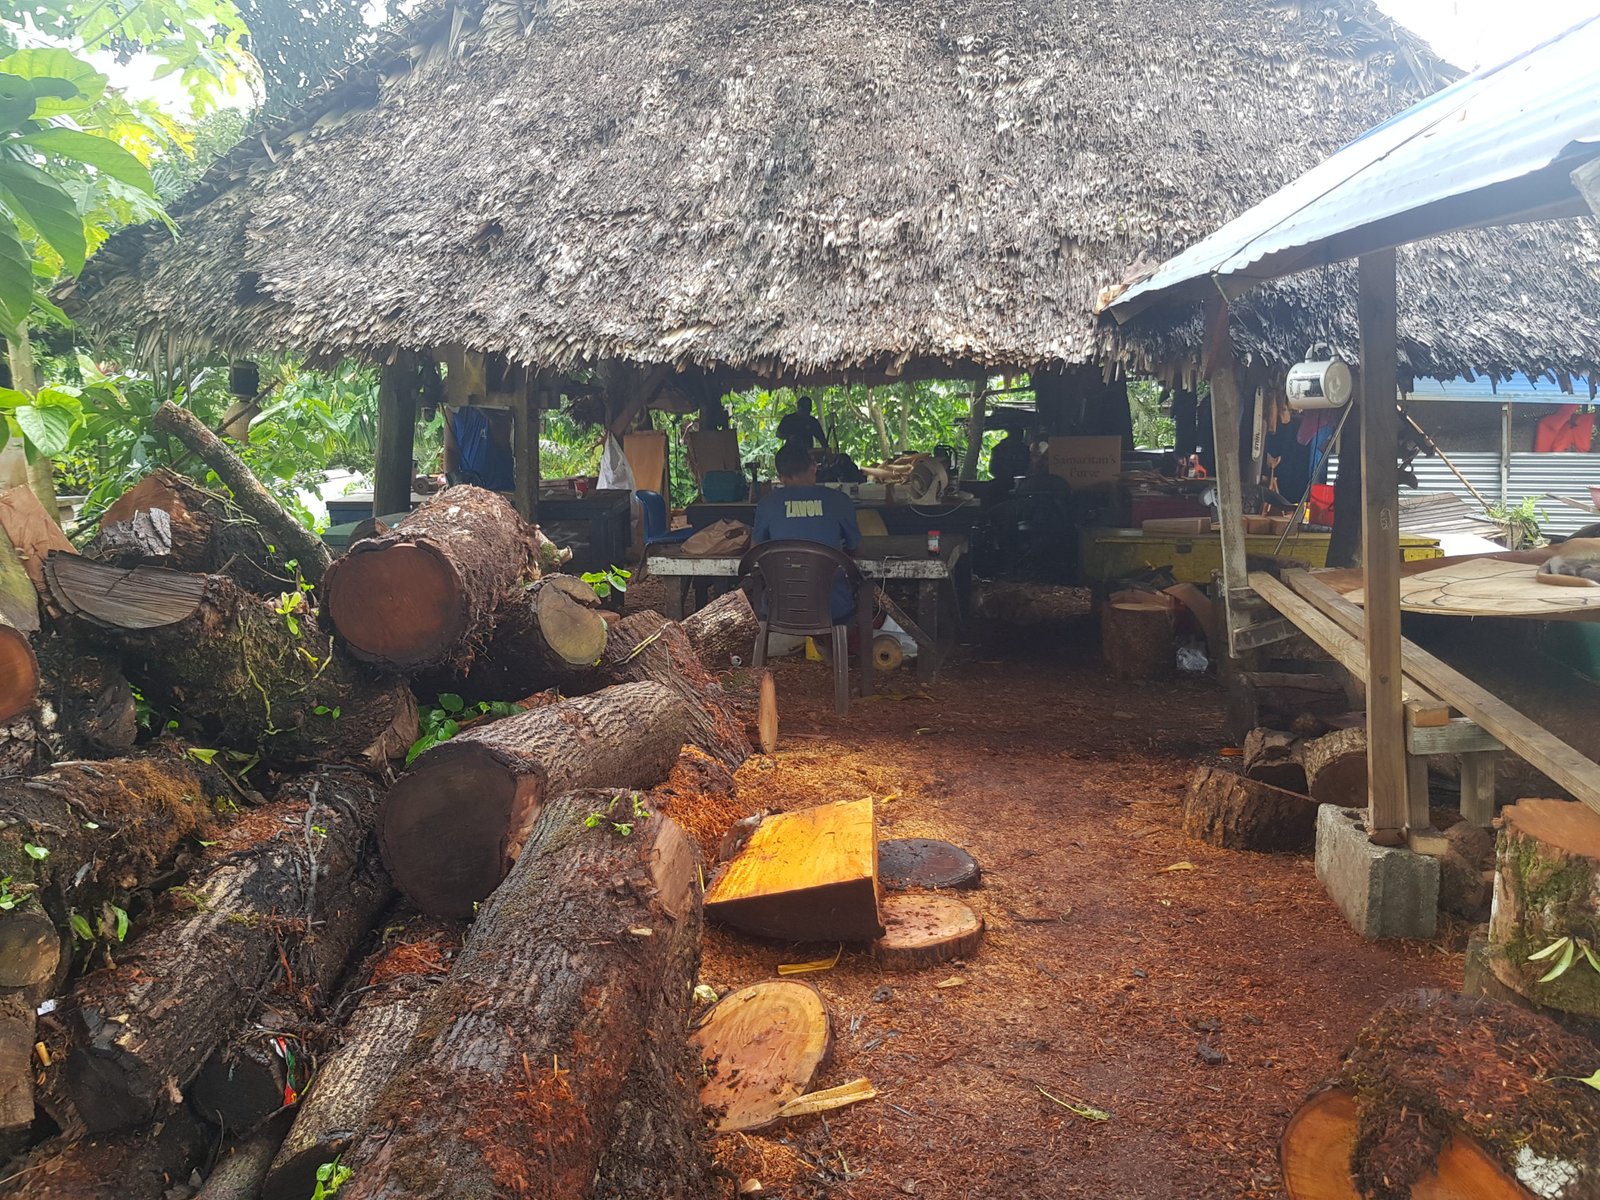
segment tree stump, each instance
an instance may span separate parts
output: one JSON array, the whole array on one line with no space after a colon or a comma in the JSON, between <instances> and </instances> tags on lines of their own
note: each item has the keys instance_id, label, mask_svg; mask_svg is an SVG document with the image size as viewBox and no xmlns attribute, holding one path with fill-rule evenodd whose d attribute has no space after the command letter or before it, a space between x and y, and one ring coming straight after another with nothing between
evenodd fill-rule
<instances>
[{"instance_id":1,"label":"tree stump","mask_svg":"<svg viewBox=\"0 0 1600 1200\"><path fill-rule=\"evenodd\" d=\"M747 595L741 587L735 589L717 598L684 619L683 627L697 655L707 670L716 673L751 662L759 622Z\"/></svg>"},{"instance_id":2,"label":"tree stump","mask_svg":"<svg viewBox=\"0 0 1600 1200\"><path fill-rule=\"evenodd\" d=\"M1102 649L1113 676L1118 679L1152 681L1171 678L1175 671L1176 648L1172 612L1169 604L1126 599L1110 602L1102 609Z\"/></svg>"},{"instance_id":3,"label":"tree stump","mask_svg":"<svg viewBox=\"0 0 1600 1200\"><path fill-rule=\"evenodd\" d=\"M549 1200L585 1198L611 1146L621 1102L637 1084L636 1067L652 1062L663 1075L657 1086L670 1091L694 1076L686 1038L690 992L699 957L698 855L676 824L656 814L640 819L625 836L608 824L590 827L586 816L607 804L607 792L576 792L545 803L513 872L478 914L456 966L428 1003L420 1057L391 1086L373 1128L346 1159L356 1172L340 1193L341 1200L443 1200L448 1197L536 1194ZM697 1121L679 1131L675 1145L698 1158L697 1183L686 1195L712 1194Z\"/></svg>"},{"instance_id":4,"label":"tree stump","mask_svg":"<svg viewBox=\"0 0 1600 1200\"><path fill-rule=\"evenodd\" d=\"M879 907L886 934L872 945L874 954L887 968L907 970L923 968L970 956L981 944L984 926L981 918L966 905L950 897L932 894L904 894L887 897Z\"/></svg>"},{"instance_id":5,"label":"tree stump","mask_svg":"<svg viewBox=\"0 0 1600 1200\"><path fill-rule=\"evenodd\" d=\"M1583 951L1584 944L1600 959L1600 816L1580 803L1549 799L1523 799L1502 811L1489 938L1492 969L1503 982L1538 1004L1591 1017L1600 1016L1600 970ZM1532 957L1564 938L1573 939L1560 952L1538 960ZM1538 982L1567 956L1572 951L1566 970L1548 982Z\"/></svg>"},{"instance_id":6,"label":"tree stump","mask_svg":"<svg viewBox=\"0 0 1600 1200\"><path fill-rule=\"evenodd\" d=\"M1261 728L1251 730L1244 740L1241 759L1244 773L1246 777L1279 789L1304 794L1307 789L1307 778L1304 766L1300 759L1298 740L1294 734Z\"/></svg>"},{"instance_id":7,"label":"tree stump","mask_svg":"<svg viewBox=\"0 0 1600 1200\"><path fill-rule=\"evenodd\" d=\"M490 642L497 612L515 601L522 582L538 576L535 540L530 528L505 498L480 488L459 484L429 498L391 530L356 542L329 568L324 584L327 617L350 653L359 659L406 674L438 669L461 674Z\"/></svg>"},{"instance_id":8,"label":"tree stump","mask_svg":"<svg viewBox=\"0 0 1600 1200\"><path fill-rule=\"evenodd\" d=\"M1540 1015L1508 1005L1441 992L1418 992L1386 1005L1361 1029L1332 1089L1316 1092L1289 1123L1279 1147L1287 1188L1292 1200L1397 1200L1401 1198L1527 1200L1532 1194L1569 1198L1594 1195L1600 1180L1600 1093L1577 1081L1593 1072L1595 1047Z\"/></svg>"},{"instance_id":9,"label":"tree stump","mask_svg":"<svg viewBox=\"0 0 1600 1200\"><path fill-rule=\"evenodd\" d=\"M1229 769L1203 766L1194 771L1185 797L1183 827L1185 835L1226 849L1274 852L1302 850L1314 842L1318 805L1313 799L1237 775Z\"/></svg>"},{"instance_id":10,"label":"tree stump","mask_svg":"<svg viewBox=\"0 0 1600 1200\"><path fill-rule=\"evenodd\" d=\"M1302 743L1299 753L1306 777L1308 794L1319 803L1335 804L1347 808L1365 808L1368 802L1367 742L1364 728L1341 729Z\"/></svg>"},{"instance_id":11,"label":"tree stump","mask_svg":"<svg viewBox=\"0 0 1600 1200\"><path fill-rule=\"evenodd\" d=\"M425 914L442 917L468 918L508 874L548 798L577 787L646 788L668 777L685 741L685 709L676 694L654 683L624 685L476 726L425 752L391 789L383 805L380 837L384 860L399 887ZM625 793L612 821L630 823L631 805Z\"/></svg>"},{"instance_id":12,"label":"tree stump","mask_svg":"<svg viewBox=\"0 0 1600 1200\"><path fill-rule=\"evenodd\" d=\"M694 1020L689 1040L702 1059L700 1099L718 1132L743 1132L772 1124L785 1103L808 1092L828 1058L832 1043L831 1023L825 1001L815 987L797 980L774 980L752 985L725 995Z\"/></svg>"}]
</instances>

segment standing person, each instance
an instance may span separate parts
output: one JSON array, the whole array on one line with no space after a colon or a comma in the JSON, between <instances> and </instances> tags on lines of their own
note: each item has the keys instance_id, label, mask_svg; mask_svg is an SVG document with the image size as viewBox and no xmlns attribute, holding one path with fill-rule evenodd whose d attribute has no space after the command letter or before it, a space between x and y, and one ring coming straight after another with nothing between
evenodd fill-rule
<instances>
[{"instance_id":1,"label":"standing person","mask_svg":"<svg viewBox=\"0 0 1600 1200\"><path fill-rule=\"evenodd\" d=\"M468 483L496 492L509 492L515 489L514 459L511 441L511 414L504 409L487 409L465 405L445 410L444 470L449 483Z\"/></svg>"},{"instance_id":2,"label":"standing person","mask_svg":"<svg viewBox=\"0 0 1600 1200\"><path fill-rule=\"evenodd\" d=\"M1006 435L990 452L989 467L990 476L996 486L993 490L1001 494L1009 493L1014 486L1015 478L1028 475L1031 464L1031 455L1029 446L1020 427L1014 423L1005 425Z\"/></svg>"},{"instance_id":3,"label":"standing person","mask_svg":"<svg viewBox=\"0 0 1600 1200\"><path fill-rule=\"evenodd\" d=\"M784 443L799 442L808 452L814 445L827 446L828 440L820 421L812 414L813 403L810 397L803 396L798 401L796 410L783 417L779 423L777 431L780 440Z\"/></svg>"},{"instance_id":4,"label":"standing person","mask_svg":"<svg viewBox=\"0 0 1600 1200\"><path fill-rule=\"evenodd\" d=\"M777 540L796 539L817 542L854 555L862 543L853 502L841 491L816 484L817 468L807 444L791 439L778 450L775 463L780 486L759 501L754 517L753 541L757 544ZM835 582L831 600L831 614L836 623L847 620L854 611L854 598L851 587L841 572Z\"/></svg>"}]
</instances>

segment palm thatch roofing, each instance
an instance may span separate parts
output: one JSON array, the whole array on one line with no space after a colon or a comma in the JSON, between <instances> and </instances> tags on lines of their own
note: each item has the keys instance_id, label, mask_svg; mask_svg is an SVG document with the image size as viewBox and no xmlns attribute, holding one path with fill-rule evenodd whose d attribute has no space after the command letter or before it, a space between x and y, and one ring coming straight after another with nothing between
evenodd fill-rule
<instances>
[{"instance_id":1,"label":"palm thatch roofing","mask_svg":"<svg viewBox=\"0 0 1600 1200\"><path fill-rule=\"evenodd\" d=\"M135 332L147 348L291 349L375 357L399 347L461 346L559 368L611 359L797 378L1120 360L1134 368L1193 360L1202 336L1192 312L1116 327L1092 315L1101 290L1195 241L1367 128L1448 80L1448 69L1364 0L834 0L460 0L433 5L284 121L252 131L174 210L179 237L156 225L121 231L96 256L65 302L91 332ZM1591 223L1468 233L1407 251L1402 268L1402 343L1416 373L1585 371L1600 358L1600 247ZM1241 344L1269 361L1294 361L1327 332L1329 288L1317 277L1260 292L1235 310ZM1333 321L1336 342L1353 339L1353 317Z\"/></svg>"}]
</instances>

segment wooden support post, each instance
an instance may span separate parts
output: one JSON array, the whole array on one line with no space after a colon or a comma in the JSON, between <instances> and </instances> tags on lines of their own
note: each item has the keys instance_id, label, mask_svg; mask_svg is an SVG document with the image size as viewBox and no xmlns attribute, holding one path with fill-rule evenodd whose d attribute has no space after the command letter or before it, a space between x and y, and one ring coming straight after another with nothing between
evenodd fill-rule
<instances>
[{"instance_id":1,"label":"wooden support post","mask_svg":"<svg viewBox=\"0 0 1600 1200\"><path fill-rule=\"evenodd\" d=\"M1510 507L1510 472L1513 423L1513 411L1511 403L1502 403L1499 466L1499 503L1504 507Z\"/></svg>"},{"instance_id":2,"label":"wooden support post","mask_svg":"<svg viewBox=\"0 0 1600 1200\"><path fill-rule=\"evenodd\" d=\"M513 441L515 492L515 506L525 520L536 524L538 516L538 495L540 480L539 445L539 426L546 383L539 373L530 368L524 371L516 393L516 405L513 411Z\"/></svg>"},{"instance_id":3,"label":"wooden support post","mask_svg":"<svg viewBox=\"0 0 1600 1200\"><path fill-rule=\"evenodd\" d=\"M1460 787L1462 816L1469 824L1486 828L1491 826L1495 816L1495 788L1497 753L1491 750L1460 754Z\"/></svg>"},{"instance_id":4,"label":"wooden support post","mask_svg":"<svg viewBox=\"0 0 1600 1200\"><path fill-rule=\"evenodd\" d=\"M1360 332L1363 535L1363 560L1366 588L1364 610L1369 787L1368 824L1372 831L1404 829L1409 825L1401 643L1398 445L1396 291L1395 252L1386 249L1360 257L1358 307Z\"/></svg>"},{"instance_id":5,"label":"wooden support post","mask_svg":"<svg viewBox=\"0 0 1600 1200\"><path fill-rule=\"evenodd\" d=\"M409 512L412 487L414 442L419 382L417 358L409 351L401 350L380 372L373 512L374 517Z\"/></svg>"},{"instance_id":6,"label":"wooden support post","mask_svg":"<svg viewBox=\"0 0 1600 1200\"><path fill-rule=\"evenodd\" d=\"M1408 827L1414 830L1431 826L1428 761L1425 756L1407 754L1406 759L1408 815Z\"/></svg>"},{"instance_id":7,"label":"wooden support post","mask_svg":"<svg viewBox=\"0 0 1600 1200\"><path fill-rule=\"evenodd\" d=\"M965 454L962 461L959 477L961 481L975 481L978 476L979 458L981 454L987 406L983 380L974 381L969 414Z\"/></svg>"},{"instance_id":8,"label":"wooden support post","mask_svg":"<svg viewBox=\"0 0 1600 1200\"><path fill-rule=\"evenodd\" d=\"M1209 361L1206 365L1211 387L1213 425L1226 624L1230 654L1236 657L1242 650L1234 639L1246 622L1237 607L1248 591L1247 562L1243 518L1243 499L1240 430L1241 403L1238 368L1227 329L1228 311L1227 301L1219 296L1207 304Z\"/></svg>"}]
</instances>

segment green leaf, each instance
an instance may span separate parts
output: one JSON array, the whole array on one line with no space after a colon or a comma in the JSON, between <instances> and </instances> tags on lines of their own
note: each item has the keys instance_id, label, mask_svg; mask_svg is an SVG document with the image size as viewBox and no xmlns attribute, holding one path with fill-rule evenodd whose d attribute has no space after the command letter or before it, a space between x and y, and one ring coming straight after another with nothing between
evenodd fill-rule
<instances>
[{"instance_id":1,"label":"green leaf","mask_svg":"<svg viewBox=\"0 0 1600 1200\"><path fill-rule=\"evenodd\" d=\"M1565 938L1566 945L1558 963L1536 982L1543 983L1551 982L1566 972L1573 963L1576 952L1576 947L1571 938Z\"/></svg>"},{"instance_id":2,"label":"green leaf","mask_svg":"<svg viewBox=\"0 0 1600 1200\"><path fill-rule=\"evenodd\" d=\"M451 693L442 693L437 697L439 707L452 714L461 713L465 708L465 701L460 695Z\"/></svg>"},{"instance_id":3,"label":"green leaf","mask_svg":"<svg viewBox=\"0 0 1600 1200\"><path fill-rule=\"evenodd\" d=\"M52 127L20 138L20 143L50 154L92 167L98 172L115 179L147 195L155 196L155 186L148 170L140 160L109 137L63 127Z\"/></svg>"},{"instance_id":4,"label":"green leaf","mask_svg":"<svg viewBox=\"0 0 1600 1200\"><path fill-rule=\"evenodd\" d=\"M192 757L210 766L219 750L213 748L205 748L189 747L187 753Z\"/></svg>"},{"instance_id":5,"label":"green leaf","mask_svg":"<svg viewBox=\"0 0 1600 1200\"><path fill-rule=\"evenodd\" d=\"M0 73L0 129L16 130L33 116L37 103L37 98L31 81L12 73Z\"/></svg>"},{"instance_id":6,"label":"green leaf","mask_svg":"<svg viewBox=\"0 0 1600 1200\"><path fill-rule=\"evenodd\" d=\"M124 941L130 925L130 921L127 913L123 908L113 905L112 910L115 917L115 935L118 942Z\"/></svg>"},{"instance_id":7,"label":"green leaf","mask_svg":"<svg viewBox=\"0 0 1600 1200\"><path fill-rule=\"evenodd\" d=\"M68 271L74 274L81 270L87 253L87 245L83 220L76 201L58 182L31 164L13 159L0 161L0 188L12 212L26 221L61 256Z\"/></svg>"},{"instance_id":8,"label":"green leaf","mask_svg":"<svg viewBox=\"0 0 1600 1200\"><path fill-rule=\"evenodd\" d=\"M31 256L21 241L15 225L11 221L0 220L0 318L8 332L14 332L29 315L36 292ZM4 101L0 100L0 111Z\"/></svg>"},{"instance_id":9,"label":"green leaf","mask_svg":"<svg viewBox=\"0 0 1600 1200\"><path fill-rule=\"evenodd\" d=\"M1600 1091L1600 1070L1597 1070L1591 1077L1577 1079L1576 1081Z\"/></svg>"},{"instance_id":10,"label":"green leaf","mask_svg":"<svg viewBox=\"0 0 1600 1200\"><path fill-rule=\"evenodd\" d=\"M1529 955L1528 961L1538 961L1549 958L1555 955L1571 941L1570 937L1560 937L1540 950Z\"/></svg>"},{"instance_id":11,"label":"green leaf","mask_svg":"<svg viewBox=\"0 0 1600 1200\"><path fill-rule=\"evenodd\" d=\"M49 856L50 852L48 848L29 842L25 842L23 846L24 850L31 858L41 861Z\"/></svg>"},{"instance_id":12,"label":"green leaf","mask_svg":"<svg viewBox=\"0 0 1600 1200\"><path fill-rule=\"evenodd\" d=\"M93 931L87 920L80 913L72 912L69 918L69 925L74 936L83 941L94 941Z\"/></svg>"},{"instance_id":13,"label":"green leaf","mask_svg":"<svg viewBox=\"0 0 1600 1200\"><path fill-rule=\"evenodd\" d=\"M55 406L28 405L15 409L15 417L24 434L40 456L51 459L61 456L70 448L75 421L69 410Z\"/></svg>"},{"instance_id":14,"label":"green leaf","mask_svg":"<svg viewBox=\"0 0 1600 1200\"><path fill-rule=\"evenodd\" d=\"M19 50L0 60L0 71L26 79L32 84L37 103L35 115L45 117L87 111L105 96L108 79L90 63L68 49L57 47L38 47Z\"/></svg>"}]
</instances>

